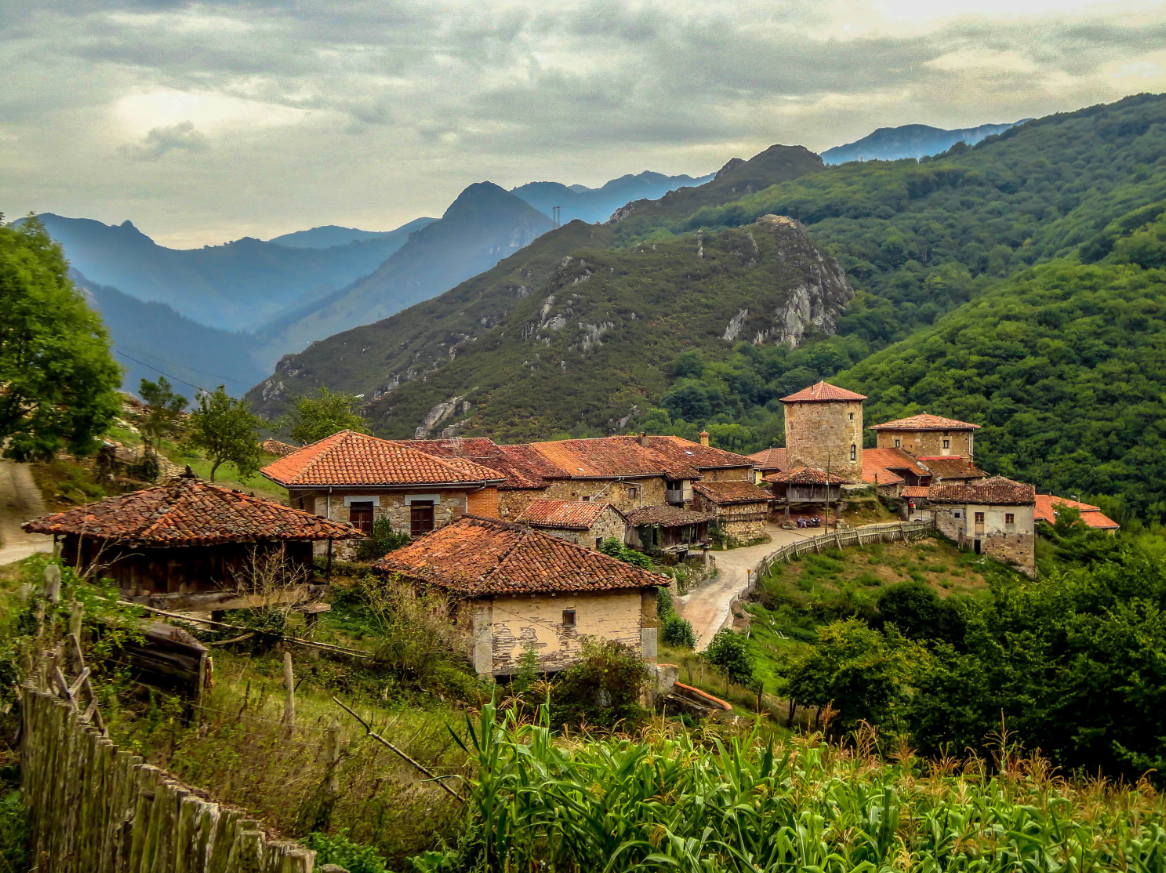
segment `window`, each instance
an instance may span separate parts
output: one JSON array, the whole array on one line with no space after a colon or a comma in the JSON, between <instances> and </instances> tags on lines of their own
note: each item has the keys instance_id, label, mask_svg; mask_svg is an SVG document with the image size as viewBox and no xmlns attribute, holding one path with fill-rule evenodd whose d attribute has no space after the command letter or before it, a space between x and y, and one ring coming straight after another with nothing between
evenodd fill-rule
<instances>
[{"instance_id":1,"label":"window","mask_svg":"<svg viewBox=\"0 0 1166 873\"><path fill-rule=\"evenodd\" d=\"M950 440L948 439L944 439L943 442L943 448L946 449L950 449Z\"/></svg>"},{"instance_id":2,"label":"window","mask_svg":"<svg viewBox=\"0 0 1166 873\"><path fill-rule=\"evenodd\" d=\"M349 507L349 519L350 523L368 537L372 534L374 511L372 501L367 501L359 502L353 501Z\"/></svg>"},{"instance_id":3,"label":"window","mask_svg":"<svg viewBox=\"0 0 1166 873\"><path fill-rule=\"evenodd\" d=\"M975 524L980 525L984 524L985 518L985 512L975 512L974 520Z\"/></svg>"},{"instance_id":4,"label":"window","mask_svg":"<svg viewBox=\"0 0 1166 873\"><path fill-rule=\"evenodd\" d=\"M850 413L849 414L849 420L853 421L854 419L854 413L852 412Z\"/></svg>"},{"instance_id":5,"label":"window","mask_svg":"<svg viewBox=\"0 0 1166 873\"><path fill-rule=\"evenodd\" d=\"M897 438L894 441L894 447L896 448L900 448L901 446L901 439Z\"/></svg>"},{"instance_id":6,"label":"window","mask_svg":"<svg viewBox=\"0 0 1166 873\"><path fill-rule=\"evenodd\" d=\"M1005 524L1008 526L1013 526L1015 523L1015 517L1013 513L1005 513Z\"/></svg>"},{"instance_id":7,"label":"window","mask_svg":"<svg viewBox=\"0 0 1166 873\"><path fill-rule=\"evenodd\" d=\"M850 459L853 463L857 458L857 450L856 445L852 444L850 451Z\"/></svg>"},{"instance_id":8,"label":"window","mask_svg":"<svg viewBox=\"0 0 1166 873\"><path fill-rule=\"evenodd\" d=\"M590 495L586 495L581 498L583 503L584 502L589 502L591 501L591 497Z\"/></svg>"},{"instance_id":9,"label":"window","mask_svg":"<svg viewBox=\"0 0 1166 873\"><path fill-rule=\"evenodd\" d=\"M595 548L597 551L600 550L602 543L602 538L598 536L595 540Z\"/></svg>"},{"instance_id":10,"label":"window","mask_svg":"<svg viewBox=\"0 0 1166 873\"><path fill-rule=\"evenodd\" d=\"M959 510L955 510L953 514L955 519L960 519L961 517L961 513Z\"/></svg>"},{"instance_id":11,"label":"window","mask_svg":"<svg viewBox=\"0 0 1166 873\"><path fill-rule=\"evenodd\" d=\"M435 526L434 509L433 501L421 501L413 500L410 505L411 536L415 537L420 536L433 530Z\"/></svg>"},{"instance_id":12,"label":"window","mask_svg":"<svg viewBox=\"0 0 1166 873\"><path fill-rule=\"evenodd\" d=\"M576 613L575 609L565 609L562 613L562 623L565 628L574 628L576 625Z\"/></svg>"}]
</instances>

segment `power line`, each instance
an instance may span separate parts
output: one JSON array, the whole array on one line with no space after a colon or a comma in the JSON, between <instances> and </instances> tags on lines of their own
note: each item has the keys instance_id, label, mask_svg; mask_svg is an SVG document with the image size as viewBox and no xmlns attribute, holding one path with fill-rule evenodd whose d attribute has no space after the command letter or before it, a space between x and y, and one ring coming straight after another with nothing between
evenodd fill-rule
<instances>
[{"instance_id":1,"label":"power line","mask_svg":"<svg viewBox=\"0 0 1166 873\"><path fill-rule=\"evenodd\" d=\"M174 376L154 366L136 359L129 355L119 350L114 349L116 353L132 361L155 371L174 380L190 387L198 391L205 391L205 389Z\"/></svg>"},{"instance_id":2,"label":"power line","mask_svg":"<svg viewBox=\"0 0 1166 873\"><path fill-rule=\"evenodd\" d=\"M144 352L126 347L120 347L132 352L153 358L156 360L206 375L245 385L250 385L251 383L207 371L203 371L185 364L168 360L154 354Z\"/></svg>"}]
</instances>

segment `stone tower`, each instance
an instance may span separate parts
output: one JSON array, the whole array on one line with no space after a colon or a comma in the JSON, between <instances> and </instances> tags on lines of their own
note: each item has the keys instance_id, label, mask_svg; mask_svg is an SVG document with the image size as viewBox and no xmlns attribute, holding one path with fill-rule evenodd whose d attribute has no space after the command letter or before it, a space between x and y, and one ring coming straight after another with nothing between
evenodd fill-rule
<instances>
[{"instance_id":1,"label":"stone tower","mask_svg":"<svg viewBox=\"0 0 1166 873\"><path fill-rule=\"evenodd\" d=\"M822 381L782 399L785 415L786 452L789 466L793 468L802 466L829 471L844 478L851 484L862 484L863 396Z\"/></svg>"}]
</instances>

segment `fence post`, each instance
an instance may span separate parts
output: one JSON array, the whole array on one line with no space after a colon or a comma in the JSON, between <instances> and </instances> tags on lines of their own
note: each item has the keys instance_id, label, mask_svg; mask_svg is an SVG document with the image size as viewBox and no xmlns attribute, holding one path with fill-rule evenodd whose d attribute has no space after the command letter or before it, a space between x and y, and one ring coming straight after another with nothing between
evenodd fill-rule
<instances>
[{"instance_id":1,"label":"fence post","mask_svg":"<svg viewBox=\"0 0 1166 873\"><path fill-rule=\"evenodd\" d=\"M295 688L291 653L286 650L283 654L283 679L286 693L285 704L282 722L286 731L290 733L294 727L295 721Z\"/></svg>"}]
</instances>

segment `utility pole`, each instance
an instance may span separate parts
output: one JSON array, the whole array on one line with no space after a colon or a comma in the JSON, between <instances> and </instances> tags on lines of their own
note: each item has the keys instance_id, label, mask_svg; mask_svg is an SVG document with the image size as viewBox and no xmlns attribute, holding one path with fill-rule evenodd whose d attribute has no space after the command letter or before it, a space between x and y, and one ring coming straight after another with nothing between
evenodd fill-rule
<instances>
[{"instance_id":1,"label":"utility pole","mask_svg":"<svg viewBox=\"0 0 1166 873\"><path fill-rule=\"evenodd\" d=\"M554 206L552 210L552 221L553 225L552 230L558 230L561 226L560 214L561 208L560 206Z\"/></svg>"},{"instance_id":2,"label":"utility pole","mask_svg":"<svg viewBox=\"0 0 1166 873\"><path fill-rule=\"evenodd\" d=\"M832 462L832 454L828 452L827 458L826 479L826 503L825 532L828 533L830 529L829 519L830 515L830 482Z\"/></svg>"}]
</instances>

